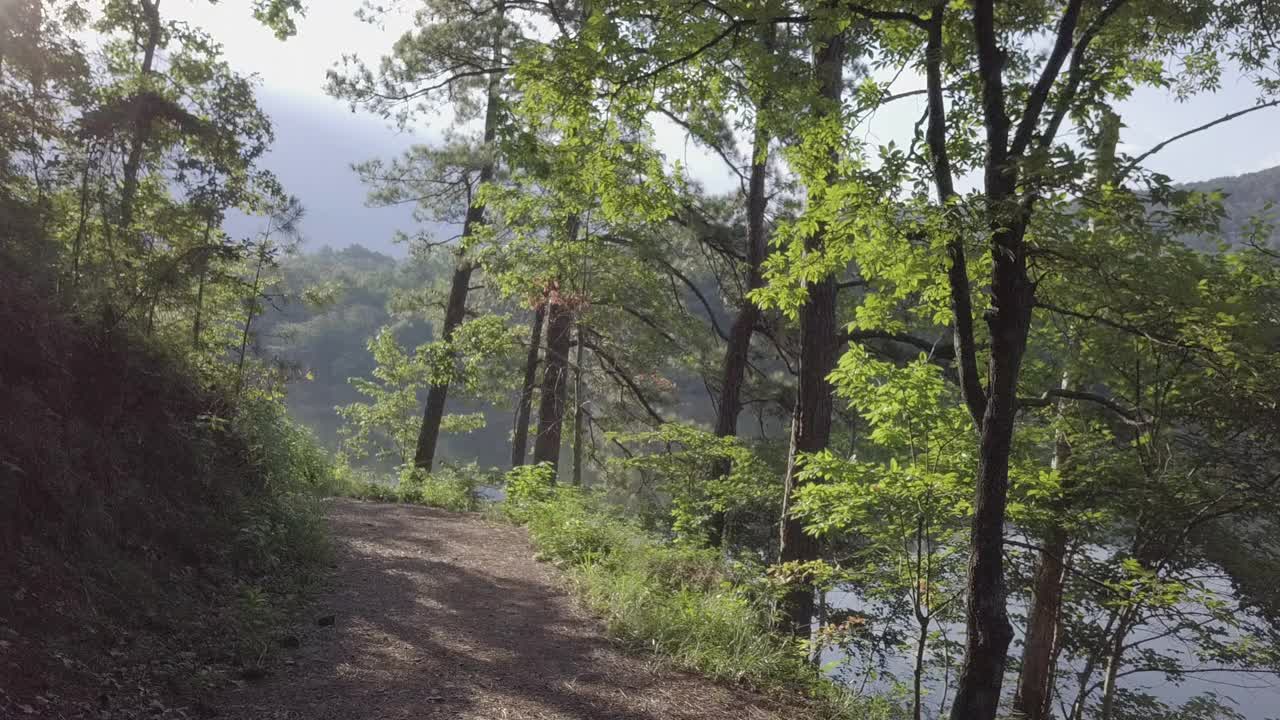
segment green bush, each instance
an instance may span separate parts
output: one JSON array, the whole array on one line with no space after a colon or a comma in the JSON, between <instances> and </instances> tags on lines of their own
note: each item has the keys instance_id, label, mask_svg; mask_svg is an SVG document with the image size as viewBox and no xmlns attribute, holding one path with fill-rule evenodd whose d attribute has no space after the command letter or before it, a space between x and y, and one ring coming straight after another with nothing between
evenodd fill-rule
<instances>
[{"instance_id":1,"label":"green bush","mask_svg":"<svg viewBox=\"0 0 1280 720\"><path fill-rule=\"evenodd\" d=\"M550 464L542 463L535 465L525 465L516 467L505 474L504 481L506 496L503 508L507 515L518 522L527 521L527 512L537 504L550 499L554 494L555 472Z\"/></svg>"},{"instance_id":2,"label":"green bush","mask_svg":"<svg viewBox=\"0 0 1280 720\"><path fill-rule=\"evenodd\" d=\"M462 512L479 510L481 500L478 490L489 478L473 464L459 467L445 466L431 473L410 467L402 468L396 477L396 484L380 481L376 472L367 468L354 467L340 461L336 470L333 494L370 501L421 505Z\"/></svg>"},{"instance_id":3,"label":"green bush","mask_svg":"<svg viewBox=\"0 0 1280 720\"><path fill-rule=\"evenodd\" d=\"M562 565L580 566L607 561L609 556L623 550L638 538L633 527L626 525L618 518L593 505L588 497L579 491L569 488L551 489L551 494L541 501L524 501L522 513L542 557Z\"/></svg>"},{"instance_id":4,"label":"green bush","mask_svg":"<svg viewBox=\"0 0 1280 720\"><path fill-rule=\"evenodd\" d=\"M325 560L330 549L322 499L335 484L333 465L310 431L292 421L279 403L264 399L245 401L229 428L248 450L248 458L260 486L241 506L235 550L238 562L255 574L275 573L286 566L303 567Z\"/></svg>"},{"instance_id":5,"label":"green bush","mask_svg":"<svg viewBox=\"0 0 1280 720\"><path fill-rule=\"evenodd\" d=\"M423 505L461 512L477 510L479 503L477 489L481 482L481 476L475 465L462 468L445 466L430 474L415 467L402 470L396 490L399 502Z\"/></svg>"},{"instance_id":6,"label":"green bush","mask_svg":"<svg viewBox=\"0 0 1280 720\"><path fill-rule=\"evenodd\" d=\"M678 665L722 680L743 683L764 691L799 692L815 700L812 715L819 718L881 718L893 716L889 703L855 695L825 679L805 660L801 646L769 631L771 610L767 599L741 570L710 549L668 542L617 515L599 498L573 488L542 487L534 473L525 471L508 485L507 515L524 520L542 557L567 568L580 595L605 621L611 634L632 646L647 649L671 658Z\"/></svg>"}]
</instances>

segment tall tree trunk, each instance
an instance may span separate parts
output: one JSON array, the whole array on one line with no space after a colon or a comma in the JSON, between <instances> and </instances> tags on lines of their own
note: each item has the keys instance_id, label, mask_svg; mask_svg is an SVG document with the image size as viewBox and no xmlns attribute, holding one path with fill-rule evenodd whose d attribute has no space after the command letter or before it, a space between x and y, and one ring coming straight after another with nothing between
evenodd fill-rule
<instances>
[{"instance_id":1,"label":"tall tree trunk","mask_svg":"<svg viewBox=\"0 0 1280 720\"><path fill-rule=\"evenodd\" d=\"M1031 720L1047 720L1052 717L1050 706L1054 685L1056 660L1060 646L1061 608L1068 561L1066 557L1069 540L1065 527L1059 523L1047 529L1038 557L1033 583L1033 596L1027 625L1021 674L1013 703L1013 710ZM1102 130L1095 152L1095 188L1101 190L1111 181L1114 173L1116 147L1119 139L1120 117L1106 109L1101 124ZM1053 508L1055 517L1061 517L1067 509L1066 495L1075 486L1068 465L1072 449L1064 432L1060 427L1055 436L1055 448L1052 467L1059 475L1061 496L1057 505ZM1070 362L1063 374L1060 387L1065 390L1072 388ZM1064 419L1068 401L1061 398L1057 404L1057 416L1060 422ZM1067 357L1073 356L1069 335Z\"/></svg>"},{"instance_id":2,"label":"tall tree trunk","mask_svg":"<svg viewBox=\"0 0 1280 720\"><path fill-rule=\"evenodd\" d=\"M1107 656L1106 669L1102 690L1102 699L1098 717L1102 720L1111 720L1114 715L1114 703L1117 687L1118 675L1125 649L1125 642L1132 623L1133 611L1130 607L1123 614L1119 622Z\"/></svg>"},{"instance_id":3,"label":"tall tree trunk","mask_svg":"<svg viewBox=\"0 0 1280 720\"><path fill-rule=\"evenodd\" d=\"M967 591L965 656L950 717L954 720L991 720L996 717L1013 630L1008 617L1003 559L1009 461L1015 422L1017 382L1029 332L1036 287L1028 278L1024 237L1030 204L1025 209L1017 196L1017 168L1010 149L1011 122L1005 107L1003 72L1005 59L995 27L994 0L975 0L973 14L987 151L984 168L985 211L992 264L990 293L992 308L985 313L990 339L986 393L982 395L973 350L972 313L956 311L957 352L963 393L971 414L978 420L979 446L973 518L971 526ZM942 13L947 3L939 1L934 10L937 22L929 27L930 45L941 49ZM967 279L951 277L953 300L969 293ZM931 106L942 104L930 67ZM951 249L954 272L963 248Z\"/></svg>"},{"instance_id":4,"label":"tall tree trunk","mask_svg":"<svg viewBox=\"0 0 1280 720\"><path fill-rule=\"evenodd\" d=\"M212 212L207 217L203 235L201 249L198 260L200 266L195 307L192 330L193 349L198 350L201 346L201 339L203 328L203 306L209 259L209 240L211 236L214 219Z\"/></svg>"},{"instance_id":5,"label":"tall tree trunk","mask_svg":"<svg viewBox=\"0 0 1280 720\"><path fill-rule=\"evenodd\" d=\"M423 420L418 436L414 461L416 467L428 472L432 471L449 385L448 380L430 386L424 407ZM451 341L455 331L465 317L467 295L474 267L470 260L460 256L452 277L450 292L447 303L440 340L446 344ZM482 209L474 208L469 212L464 228L464 236L468 233L473 222L482 221L482 218L472 218L484 214Z\"/></svg>"},{"instance_id":6,"label":"tall tree trunk","mask_svg":"<svg viewBox=\"0 0 1280 720\"><path fill-rule=\"evenodd\" d=\"M836 284L833 276L807 285L807 299L800 311L801 353L799 364L799 385L793 417L791 443L784 483L779 559L783 563L813 561L819 557L819 544L815 538L805 533L801 521L791 515L793 497L801 482L797 474L801 454L819 452L827 447L831 430L833 389L827 380L835 365L838 342L836 331ZM842 33L820 42L814 53L814 66L824 104L819 111L825 113L839 112L847 37ZM797 638L809 639L814 608L814 588L802 580L789 589L780 601L780 612L784 619L786 632ZM806 242L806 252L821 252L825 228L820 228Z\"/></svg>"},{"instance_id":7,"label":"tall tree trunk","mask_svg":"<svg viewBox=\"0 0 1280 720\"><path fill-rule=\"evenodd\" d=\"M252 293L247 301L246 316L243 327L238 356L237 367L236 385L234 398L238 401L243 388L244 370L247 354L247 347L251 330L251 325L255 317L260 287L262 270L265 259L265 250L260 248L258 260L252 285Z\"/></svg>"},{"instance_id":8,"label":"tall tree trunk","mask_svg":"<svg viewBox=\"0 0 1280 720\"><path fill-rule=\"evenodd\" d=\"M549 301L547 340L537 434L535 438L533 463L549 462L558 473L562 432L569 380L567 363L573 322L573 313L561 299L553 296Z\"/></svg>"},{"instance_id":9,"label":"tall tree trunk","mask_svg":"<svg viewBox=\"0 0 1280 720\"><path fill-rule=\"evenodd\" d=\"M999 311L988 321L991 329L990 391L979 440L979 460L970 543L966 621L967 633L965 662L960 674L951 715L952 720L991 720L997 713L1009 645L1014 635L1007 613L1003 559L1005 514L1007 502L1009 457L1013 432L1015 409L1014 393L1030 309L1029 298L1020 297L1031 289L1009 279L1001 261L997 260L993 295Z\"/></svg>"},{"instance_id":10,"label":"tall tree trunk","mask_svg":"<svg viewBox=\"0 0 1280 720\"><path fill-rule=\"evenodd\" d=\"M584 349L585 341L580 314L576 322L577 332L577 342L575 350L574 419L572 480L574 487L581 487L583 476L583 451L585 412L584 408L585 398L585 387L583 375Z\"/></svg>"},{"instance_id":11,"label":"tall tree trunk","mask_svg":"<svg viewBox=\"0 0 1280 720\"><path fill-rule=\"evenodd\" d=\"M913 720L923 720L923 689L925 669L925 660L930 624L928 618L919 620L915 648L915 654L913 672L913 690L912 694Z\"/></svg>"},{"instance_id":12,"label":"tall tree trunk","mask_svg":"<svg viewBox=\"0 0 1280 720\"><path fill-rule=\"evenodd\" d=\"M744 294L731 328L722 364L721 383L715 426L716 437L731 437L737 435L737 421L742 409L741 392L747 367L752 336L761 316L760 308ZM746 293L764 286L762 267L767 253L765 214L767 206L766 183L770 136L766 128L765 112L767 105L767 96L757 101L751 168L748 186L747 205L747 276ZM716 511L710 520L709 541L713 547L722 547L727 519L724 511ZM733 470L727 458L716 459L711 469L712 480L727 475ZM772 49L774 26L770 24L765 36L765 47Z\"/></svg>"},{"instance_id":13,"label":"tall tree trunk","mask_svg":"<svg viewBox=\"0 0 1280 720\"><path fill-rule=\"evenodd\" d=\"M193 349L198 351L201 346L203 305L207 273L207 267L202 266L199 272L197 290L195 311L193 320L192 335Z\"/></svg>"},{"instance_id":14,"label":"tall tree trunk","mask_svg":"<svg viewBox=\"0 0 1280 720\"><path fill-rule=\"evenodd\" d=\"M120 234L126 235L132 225L134 206L138 185L138 178L143 157L153 129L153 115L149 109L135 107L136 117L128 153L123 169L123 179L119 219ZM141 69L142 76L146 78L154 74L154 61L163 30L159 12L159 0L139 0L149 29Z\"/></svg>"},{"instance_id":15,"label":"tall tree trunk","mask_svg":"<svg viewBox=\"0 0 1280 720\"><path fill-rule=\"evenodd\" d=\"M1087 655L1083 668L1076 674L1077 692L1070 711L1067 716L1068 720L1082 720L1088 696L1091 692L1093 674L1099 662L1104 661L1103 655L1109 649L1105 647L1092 647ZM1120 608L1113 608L1109 613L1107 622L1103 627L1099 637L1104 639L1109 637L1120 618L1121 612Z\"/></svg>"},{"instance_id":16,"label":"tall tree trunk","mask_svg":"<svg viewBox=\"0 0 1280 720\"><path fill-rule=\"evenodd\" d=\"M430 386L423 412L423 419L417 441L414 462L415 466L428 472L432 470L449 387L448 380ZM474 266L471 260L461 255L461 249L453 275L440 340L448 342L465 317L466 303ZM483 140L487 150L492 149L498 127L499 97L501 72L496 70L489 74ZM465 245L466 239L485 222L485 212L482 206L472 205L468 210L464 223L461 243ZM505 7L500 1L496 7L492 58L495 67L499 66L502 54L501 37ZM492 181L495 169L492 159L480 169L479 180L481 185Z\"/></svg>"},{"instance_id":17,"label":"tall tree trunk","mask_svg":"<svg viewBox=\"0 0 1280 720\"><path fill-rule=\"evenodd\" d=\"M89 205L90 172L93 161L93 145L86 140L85 163L82 172L79 194L79 214L76 233L73 242L70 281L71 292L73 296L78 293L80 280L80 266L87 229Z\"/></svg>"},{"instance_id":18,"label":"tall tree trunk","mask_svg":"<svg viewBox=\"0 0 1280 720\"><path fill-rule=\"evenodd\" d=\"M529 422L533 395L537 380L537 371L543 326L546 313L546 303L540 303L535 310L525 368L524 380L516 416L513 438L511 463L513 468L524 464L526 454Z\"/></svg>"},{"instance_id":19,"label":"tall tree trunk","mask_svg":"<svg viewBox=\"0 0 1280 720\"><path fill-rule=\"evenodd\" d=\"M1033 580L1032 601L1026 628L1022 666L1013 702L1014 713L1029 720L1046 720L1051 717L1050 703L1052 698L1055 660L1059 644L1060 616L1067 563L1068 534L1061 525L1055 525L1046 532L1038 557ZM1061 430L1057 437L1052 465L1059 473L1063 472L1071 450Z\"/></svg>"}]
</instances>

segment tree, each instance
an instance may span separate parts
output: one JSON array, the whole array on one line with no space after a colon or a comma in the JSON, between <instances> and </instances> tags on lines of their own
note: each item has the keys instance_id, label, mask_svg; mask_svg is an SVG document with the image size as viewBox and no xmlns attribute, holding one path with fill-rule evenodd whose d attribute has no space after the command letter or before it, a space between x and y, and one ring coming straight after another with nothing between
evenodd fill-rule
<instances>
[{"instance_id":1,"label":"tree","mask_svg":"<svg viewBox=\"0 0 1280 720\"><path fill-rule=\"evenodd\" d=\"M554 471L558 469L562 440L561 441L569 382L569 354L573 324L573 308L556 287L549 290L547 302L548 309L547 342L537 432L535 439L533 464L550 463Z\"/></svg>"},{"instance_id":2,"label":"tree","mask_svg":"<svg viewBox=\"0 0 1280 720\"><path fill-rule=\"evenodd\" d=\"M407 122L412 113L446 100L452 102L459 120L466 121L477 114L484 119L479 148L474 151L479 161L474 182L466 181L466 192L453 200L465 202L461 242L441 325L440 339L447 344L464 318L474 265L465 254L466 241L485 223L485 212L474 196L480 185L493 181L498 160L493 154L503 98L503 78L515 24L508 22L504 3L475 7L464 1L444 0L429 3L417 16L421 24L396 44L395 54L385 58L376 75L355 57L346 57L346 74L335 70L329 72L329 92L388 115L399 109L400 122ZM432 469L449 387L447 380L431 386L424 407L422 424L415 454L415 465L427 471Z\"/></svg>"},{"instance_id":3,"label":"tree","mask_svg":"<svg viewBox=\"0 0 1280 720\"><path fill-rule=\"evenodd\" d=\"M798 473L804 454L822 452L829 444L832 419L832 390L827 377L835 367L838 338L836 330L836 279L832 274L803 281L804 300L798 311L800 326L799 382L792 422L791 444L784 484L779 559L781 563L804 563L818 559L818 546L815 538L804 530L802 522L791 511L794 493L805 481ZM819 99L813 111L819 126L839 127L847 39L844 29L820 33L815 40L813 71L817 82ZM780 611L786 621L785 630L795 636L806 639L810 636L814 607L814 590L808 583L800 582L783 597ZM825 231L820 221L803 235L804 253L822 253ZM811 203L818 204L825 186L836 179L834 145L827 152L832 166L821 182L810 184Z\"/></svg>"},{"instance_id":4,"label":"tree","mask_svg":"<svg viewBox=\"0 0 1280 720\"><path fill-rule=\"evenodd\" d=\"M1121 72L1123 86L1166 82L1159 70L1149 74L1126 70L1137 60L1155 57L1176 47L1213 56L1217 51L1204 41L1240 25L1233 11L1198 13L1172 6L1140 10L1121 1L1088 7L1084 2L1067 2L1052 17L1009 12L983 0L976 0L968 9L937 3L905 11L855 5L851 11L875 22L886 54L924 64L929 123L923 134L936 205L928 211L943 220L931 229L945 234L951 322L959 386L978 433L979 458L970 549L966 658L952 710L952 718L992 718L999 703L1008 645L1012 637L1005 601L1004 537L1018 390L1032 325L1037 285L1028 273L1036 236L1038 207L1081 170L1058 159L1072 157L1058 137L1066 119L1090 128L1118 90L1108 72ZM984 300L986 383L981 378L972 281L968 263L971 237L985 238L983 264L989 266ZM964 199L955 191L953 172L981 164L983 191ZM1160 13L1164 24L1141 43L1109 42L1148 20L1150 11ZM1206 76L1193 73L1178 82L1188 93L1202 87ZM977 87L947 78L970 72L971 62L977 65ZM978 142L966 145L957 142L970 129L979 130ZM1046 55L1035 39L1045 33L1054 40Z\"/></svg>"},{"instance_id":5,"label":"tree","mask_svg":"<svg viewBox=\"0 0 1280 720\"><path fill-rule=\"evenodd\" d=\"M547 307L545 300L536 303L533 322L531 328L521 392L517 407L512 444L512 468L525 464L530 415L533 395L537 379L536 375L539 362L539 353Z\"/></svg>"}]
</instances>

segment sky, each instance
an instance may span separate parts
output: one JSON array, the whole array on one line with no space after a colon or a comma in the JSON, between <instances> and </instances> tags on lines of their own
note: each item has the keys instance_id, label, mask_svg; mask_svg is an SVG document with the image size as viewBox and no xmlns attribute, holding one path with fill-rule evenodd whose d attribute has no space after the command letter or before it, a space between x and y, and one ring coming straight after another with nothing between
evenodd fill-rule
<instances>
[{"instance_id":1,"label":"sky","mask_svg":"<svg viewBox=\"0 0 1280 720\"><path fill-rule=\"evenodd\" d=\"M346 53L377 61L411 22L412 1L384 17L384 27L367 24L353 17L362 0L313 0L294 37L282 42L251 18L249 0L167 0L165 14L203 28L223 44L226 58L238 71L260 77L259 101L275 123L277 140L265 164L308 209L302 227L308 248L341 247L355 243L403 257L408 249L391 242L396 230L415 230L408 208L369 208L364 206L365 190L349 167L355 162L398 154L413 144L427 142L447 127L448 118L427 119L408 133L393 127L389 122L327 96L323 90L325 72ZM1280 109L1262 110L1177 143L1149 160L1148 166L1182 182L1246 173L1280 165ZM1180 104L1155 91L1142 91L1118 107L1126 125L1120 150L1135 154L1173 135L1253 104L1248 81L1230 76L1220 92ZM709 191L732 192L738 181L729 177L720 159L684 138L674 125L658 125L657 142L672 160L680 160ZM924 105L909 99L884 108L865 134L875 142L906 137ZM242 234L252 231L254 221L240 217L231 229ZM906 78L902 88L909 90L918 79Z\"/></svg>"}]
</instances>

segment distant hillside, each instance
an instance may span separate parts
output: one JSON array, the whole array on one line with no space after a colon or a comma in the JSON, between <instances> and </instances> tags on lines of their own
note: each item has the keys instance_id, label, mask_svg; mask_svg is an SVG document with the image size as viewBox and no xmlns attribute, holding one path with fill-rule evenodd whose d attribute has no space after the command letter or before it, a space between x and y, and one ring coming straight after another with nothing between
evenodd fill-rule
<instances>
[{"instance_id":1,"label":"distant hillside","mask_svg":"<svg viewBox=\"0 0 1280 720\"><path fill-rule=\"evenodd\" d=\"M1234 242L1240 241L1251 218L1262 215L1269 218L1273 223L1280 218L1280 166L1273 168L1237 176L1216 178L1185 184L1187 188L1206 192L1218 190L1225 194L1224 206L1226 219L1223 230L1227 237ZM1273 229L1272 236L1273 242L1278 236Z\"/></svg>"},{"instance_id":2,"label":"distant hillside","mask_svg":"<svg viewBox=\"0 0 1280 720\"><path fill-rule=\"evenodd\" d=\"M394 320L386 308L396 290L429 289L445 271L440 268L396 259L357 244L337 251L329 247L285 260L283 268L286 301L268 309L258 329L258 352L294 368L298 375L310 376L290 384L287 402L291 415L312 428L326 445L334 448L339 421L333 406L355 402L360 396L348 385L348 378L369 376L375 364L365 345L383 325L394 324L400 343L412 348L433 338L432 324L424 319ZM327 286L332 296L330 304L318 306L300 301L302 289Z\"/></svg>"},{"instance_id":3,"label":"distant hillside","mask_svg":"<svg viewBox=\"0 0 1280 720\"><path fill-rule=\"evenodd\" d=\"M434 322L421 312L394 314L387 307L400 292L440 301L451 271L447 253L428 259L397 259L357 244L338 250L329 247L284 260L283 267L285 301L268 308L257 330L257 352L292 369L296 380L290 383L286 402L291 416L310 427L327 447L336 449L342 421L334 409L363 399L348 383L351 378L370 378L376 364L366 345L383 327L391 326L401 346L411 350L434 339ZM443 435L440 456L447 461L493 465L505 458L509 419L505 410L497 412L485 404L470 402L456 392L450 396L449 412L464 413L488 410L489 427L464 435ZM302 302L300 295L307 288L327 287L329 303L318 305Z\"/></svg>"}]
</instances>

